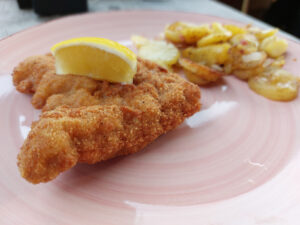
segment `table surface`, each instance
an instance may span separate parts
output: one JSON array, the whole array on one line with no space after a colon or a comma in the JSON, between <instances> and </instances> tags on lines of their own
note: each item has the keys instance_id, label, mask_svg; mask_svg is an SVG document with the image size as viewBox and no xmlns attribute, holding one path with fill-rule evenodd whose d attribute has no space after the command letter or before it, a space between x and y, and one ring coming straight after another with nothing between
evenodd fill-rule
<instances>
[{"instance_id":1,"label":"table surface","mask_svg":"<svg viewBox=\"0 0 300 225\"><path fill-rule=\"evenodd\" d=\"M178 11L195 12L204 14L208 14L225 18L233 19L245 23L250 23L263 28L270 28L271 26L245 14L221 3L211 0L134 0L88 0L89 12L116 10L142 9L161 10L169 10ZM41 17L34 13L33 9L19 10L16 0L0 0L0 39L4 38L17 32L41 23L60 17L60 16ZM280 32L285 36L298 42L299 39L285 32Z\"/></svg>"}]
</instances>

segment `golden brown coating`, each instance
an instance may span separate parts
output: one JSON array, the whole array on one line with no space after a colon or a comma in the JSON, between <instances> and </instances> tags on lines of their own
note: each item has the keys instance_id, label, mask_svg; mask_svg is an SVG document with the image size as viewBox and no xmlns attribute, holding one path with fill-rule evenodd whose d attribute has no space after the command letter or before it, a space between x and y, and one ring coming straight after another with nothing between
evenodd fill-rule
<instances>
[{"instance_id":1,"label":"golden brown coating","mask_svg":"<svg viewBox=\"0 0 300 225\"><path fill-rule=\"evenodd\" d=\"M45 55L39 56L33 56L29 57L22 62L14 69L13 76L13 82L16 87L17 90L23 93L32 93L36 92L36 89L39 84L41 79L43 78L46 73L55 73L55 60L53 56L49 54Z\"/></svg>"},{"instance_id":2,"label":"golden brown coating","mask_svg":"<svg viewBox=\"0 0 300 225\"><path fill-rule=\"evenodd\" d=\"M200 92L198 87L175 74L170 73L153 63L139 59L137 73L134 78L134 85L113 84L103 81L98 81L84 77L72 75L59 76L49 71L40 76L39 84L33 83L27 87L35 87L35 91L33 103L35 107L39 108L43 107L44 111L40 117L39 121L33 123L32 129L24 143L18 156L18 164L22 177L33 183L46 182L53 179L60 173L74 166L77 162L94 163L112 158L117 156L130 154L139 151L158 137L182 123L185 118L191 116L200 109ZM27 94L28 89L19 87L22 83L34 80L31 73L26 70L22 71L20 66L14 70L19 72L13 74L15 86ZM33 63L30 68L37 74L38 69L46 67ZM23 69L28 67L21 64ZM45 63L45 59L39 62Z\"/></svg>"}]
</instances>

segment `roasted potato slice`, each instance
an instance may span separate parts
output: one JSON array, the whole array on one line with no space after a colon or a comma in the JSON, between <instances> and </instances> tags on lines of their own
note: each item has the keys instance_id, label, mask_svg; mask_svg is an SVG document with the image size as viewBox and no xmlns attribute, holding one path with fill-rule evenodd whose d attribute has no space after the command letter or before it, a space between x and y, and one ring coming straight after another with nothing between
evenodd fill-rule
<instances>
[{"instance_id":1,"label":"roasted potato slice","mask_svg":"<svg viewBox=\"0 0 300 225\"><path fill-rule=\"evenodd\" d=\"M211 69L211 68L192 61L192 60L184 58L180 58L179 61L178 60L180 66L182 66L185 71L189 71L191 73L188 73L187 77L188 79L191 78L191 81L201 85L205 83L213 82L217 80L223 75L225 75L221 72L216 70ZM200 78L202 79L198 79L198 83L196 77Z\"/></svg>"},{"instance_id":2,"label":"roasted potato slice","mask_svg":"<svg viewBox=\"0 0 300 225\"><path fill-rule=\"evenodd\" d=\"M240 68L245 69L255 68L261 66L265 60L266 60L267 56L265 52L255 52L247 54L241 56L241 61Z\"/></svg>"},{"instance_id":3,"label":"roasted potato slice","mask_svg":"<svg viewBox=\"0 0 300 225\"><path fill-rule=\"evenodd\" d=\"M210 83L212 81L208 81L202 78L196 74L186 69L184 69L184 72L186 77L190 82L200 85L205 85Z\"/></svg>"},{"instance_id":4,"label":"roasted potato slice","mask_svg":"<svg viewBox=\"0 0 300 225\"><path fill-rule=\"evenodd\" d=\"M218 44L201 47L196 48L194 47L189 47L182 51L182 55L184 58L188 58L196 62L203 62L207 65L210 66L214 64L224 64L228 59L228 50L230 49L231 45L227 43L220 43L222 44Z\"/></svg>"},{"instance_id":5,"label":"roasted potato slice","mask_svg":"<svg viewBox=\"0 0 300 225\"><path fill-rule=\"evenodd\" d=\"M233 70L232 65L232 64L228 62L227 61L224 65L223 72L224 70L225 74L232 74L232 68Z\"/></svg>"},{"instance_id":6,"label":"roasted potato slice","mask_svg":"<svg viewBox=\"0 0 300 225\"><path fill-rule=\"evenodd\" d=\"M171 66L177 62L180 55L178 50L173 44L165 42L166 41L158 41L152 40L147 43L146 44L141 46L138 51L138 55L142 58L152 61L169 70Z\"/></svg>"},{"instance_id":7,"label":"roasted potato slice","mask_svg":"<svg viewBox=\"0 0 300 225\"><path fill-rule=\"evenodd\" d=\"M232 74L240 79L244 80L248 80L250 78L255 76L259 76L264 70L265 69L261 66L258 67L250 69L237 69L232 72Z\"/></svg>"},{"instance_id":8,"label":"roasted potato slice","mask_svg":"<svg viewBox=\"0 0 300 225\"><path fill-rule=\"evenodd\" d=\"M233 46L229 51L229 60L227 60L231 63L234 70L239 69L245 70L248 69L253 69L262 65L266 59L267 57L266 53L262 51L258 52L253 52L246 54L244 54L244 52L236 46Z\"/></svg>"},{"instance_id":9,"label":"roasted potato slice","mask_svg":"<svg viewBox=\"0 0 300 225\"><path fill-rule=\"evenodd\" d=\"M196 26L190 25L182 29L182 35L186 43L191 44L196 43L198 40L207 35L211 32L210 31L209 25L207 25L203 24L205 25Z\"/></svg>"},{"instance_id":10,"label":"roasted potato slice","mask_svg":"<svg viewBox=\"0 0 300 225\"><path fill-rule=\"evenodd\" d=\"M264 72L265 72L269 73L282 68L284 66L285 62L285 61L284 57L279 57L275 59L269 58L267 58L265 62L263 64Z\"/></svg>"},{"instance_id":11,"label":"roasted potato slice","mask_svg":"<svg viewBox=\"0 0 300 225\"><path fill-rule=\"evenodd\" d=\"M285 62L285 60L283 56L277 58L272 62L271 66L273 67L282 68L284 66Z\"/></svg>"},{"instance_id":12,"label":"roasted potato slice","mask_svg":"<svg viewBox=\"0 0 300 225\"><path fill-rule=\"evenodd\" d=\"M180 22L176 22L171 24L167 26L166 27L164 33L166 40L167 40L176 44L179 43L184 43L185 40L184 39L182 32L183 28L185 28L188 26L184 23Z\"/></svg>"},{"instance_id":13,"label":"roasted potato slice","mask_svg":"<svg viewBox=\"0 0 300 225\"><path fill-rule=\"evenodd\" d=\"M299 84L299 80L297 78L286 71L281 69L277 70L276 70L271 73L266 73L260 76L256 76L249 79L248 84L251 89L257 93L265 97L273 100L284 101L288 101L293 99L297 97L298 93Z\"/></svg>"},{"instance_id":14,"label":"roasted potato slice","mask_svg":"<svg viewBox=\"0 0 300 225\"><path fill-rule=\"evenodd\" d=\"M232 33L226 29L219 23L214 23L211 25L212 31L209 35L208 35L204 37L197 42L197 46L200 47L218 43L223 42L224 42L230 39L232 35Z\"/></svg>"},{"instance_id":15,"label":"roasted potato slice","mask_svg":"<svg viewBox=\"0 0 300 225\"><path fill-rule=\"evenodd\" d=\"M132 43L134 44L137 49L138 49L142 46L148 44L150 40L142 36L136 35L132 35L131 38Z\"/></svg>"},{"instance_id":16,"label":"roasted potato slice","mask_svg":"<svg viewBox=\"0 0 300 225\"><path fill-rule=\"evenodd\" d=\"M258 51L259 43L257 39L254 35L250 34L238 34L236 35L230 39L230 43L238 49L244 54L250 53Z\"/></svg>"},{"instance_id":17,"label":"roasted potato slice","mask_svg":"<svg viewBox=\"0 0 300 225\"><path fill-rule=\"evenodd\" d=\"M262 40L269 37L276 35L276 34L278 31L278 29L274 28L276 29L271 29L263 30L260 32L256 34L256 37L259 39L257 40Z\"/></svg>"},{"instance_id":18,"label":"roasted potato slice","mask_svg":"<svg viewBox=\"0 0 300 225\"><path fill-rule=\"evenodd\" d=\"M200 47L206 46L209 45L218 43L227 41L230 37L225 34L221 33L213 33L211 34L210 34L201 39L197 42L197 46Z\"/></svg>"},{"instance_id":19,"label":"roasted potato slice","mask_svg":"<svg viewBox=\"0 0 300 225\"><path fill-rule=\"evenodd\" d=\"M278 32L278 28L277 30L276 28L263 30L259 28L255 27L250 27L248 30L249 33L254 34L259 41L263 41L262 40L271 36L273 36Z\"/></svg>"},{"instance_id":20,"label":"roasted potato slice","mask_svg":"<svg viewBox=\"0 0 300 225\"><path fill-rule=\"evenodd\" d=\"M210 33L210 29L209 25L204 24L202 25L196 25L187 23L179 22L175 22L165 28L165 38L169 41L174 43L175 44L184 44L182 43L191 44L196 43L197 41L206 35Z\"/></svg>"},{"instance_id":21,"label":"roasted potato slice","mask_svg":"<svg viewBox=\"0 0 300 225\"><path fill-rule=\"evenodd\" d=\"M215 23L212 23L211 27L212 29L212 33L223 33L228 35L229 36L233 35L231 34L233 33L228 30L221 24L217 22L213 22Z\"/></svg>"},{"instance_id":22,"label":"roasted potato slice","mask_svg":"<svg viewBox=\"0 0 300 225\"><path fill-rule=\"evenodd\" d=\"M243 34L247 33L246 32L246 29L243 28L235 25L227 24L228 25L223 25L225 29L226 29L232 33L232 35Z\"/></svg>"},{"instance_id":23,"label":"roasted potato slice","mask_svg":"<svg viewBox=\"0 0 300 225\"><path fill-rule=\"evenodd\" d=\"M287 45L287 41L281 38L279 38L275 36L271 36L263 40L260 45L260 50L262 50L266 52L270 57L274 58L278 57L282 55L286 52L288 44Z\"/></svg>"}]
</instances>

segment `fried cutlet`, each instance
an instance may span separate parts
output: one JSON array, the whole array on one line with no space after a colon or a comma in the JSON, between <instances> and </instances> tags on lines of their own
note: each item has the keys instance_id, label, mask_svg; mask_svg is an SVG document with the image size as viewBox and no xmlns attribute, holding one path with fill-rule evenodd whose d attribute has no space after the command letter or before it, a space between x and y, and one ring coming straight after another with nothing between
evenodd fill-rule
<instances>
[{"instance_id":1,"label":"fried cutlet","mask_svg":"<svg viewBox=\"0 0 300 225\"><path fill-rule=\"evenodd\" d=\"M115 84L104 81L97 81L86 77L74 75L55 75L54 58L50 55L30 57L16 67L13 73L13 80L17 90L24 93L33 93L32 103L34 107L44 110L39 120L33 123L30 133L24 143L18 156L18 165L22 176L27 180L33 183L47 182L53 179L62 172L74 166L78 162L88 163L92 164L119 156L137 152L163 134L175 128L182 123L184 119L192 115L200 109L200 92L198 86L186 81L176 74L169 72L155 64L146 60L138 59L138 68L132 85Z\"/></svg>"}]
</instances>

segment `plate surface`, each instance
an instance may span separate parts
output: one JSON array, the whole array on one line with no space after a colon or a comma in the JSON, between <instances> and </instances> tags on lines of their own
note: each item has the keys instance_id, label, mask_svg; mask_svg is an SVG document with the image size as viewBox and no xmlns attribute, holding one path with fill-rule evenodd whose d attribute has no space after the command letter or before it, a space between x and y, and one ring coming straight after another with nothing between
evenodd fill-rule
<instances>
[{"instance_id":1,"label":"plate surface","mask_svg":"<svg viewBox=\"0 0 300 225\"><path fill-rule=\"evenodd\" d=\"M48 52L52 44L65 39L81 36L99 36L115 40L132 48L130 38L131 34L139 34L151 38L163 31L165 24L180 20L199 23L206 23L217 21L224 23L237 23L228 20L200 14L152 11L128 11L77 15L57 20L26 30L0 41L0 141L1 145L0 158L0 224L28 224L32 225L49 224L87 224L124 225L130 224L157 225L201 224L206 225L267 225L298 224L300 219L300 121L300 99L285 103L271 101L257 95L249 89L246 83L229 76L221 84L207 88L201 88L203 109L175 130L161 137L142 151L136 154L93 165L79 165L63 174L53 181L45 184L32 185L20 177L16 164L16 156L30 128L31 123L40 113L30 105L30 96L18 93L13 87L10 74L14 67L27 56ZM299 73L300 45L289 40L286 69L295 74Z\"/></svg>"}]
</instances>

